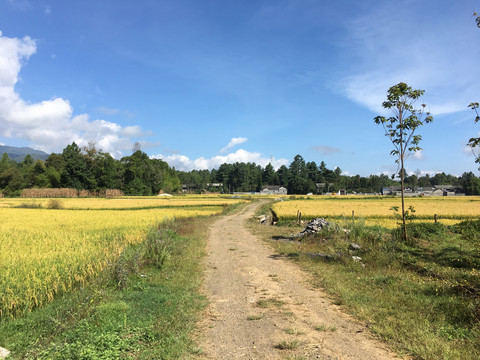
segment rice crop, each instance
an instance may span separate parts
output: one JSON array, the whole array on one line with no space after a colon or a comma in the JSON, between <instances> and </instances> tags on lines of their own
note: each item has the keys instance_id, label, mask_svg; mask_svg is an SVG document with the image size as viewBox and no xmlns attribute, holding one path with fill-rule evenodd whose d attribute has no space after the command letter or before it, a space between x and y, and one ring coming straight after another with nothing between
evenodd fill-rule
<instances>
[{"instance_id":1,"label":"rice crop","mask_svg":"<svg viewBox=\"0 0 480 360\"><path fill-rule=\"evenodd\" d=\"M293 200L276 202L272 207L280 220L292 220L297 218L298 211L302 214L303 219L322 217L327 219L350 218L354 217L364 219L367 225L378 225L389 228L396 227L396 220L392 207L401 207L400 199L391 197L312 197L311 199L301 200ZM480 196L470 197L441 197L409 198L405 200L407 210L412 205L415 211L415 221L434 221L435 215L438 221L448 225L467 219L476 219L480 217Z\"/></svg>"},{"instance_id":2,"label":"rice crop","mask_svg":"<svg viewBox=\"0 0 480 360\"><path fill-rule=\"evenodd\" d=\"M17 207L24 199L3 199L2 203L8 206L0 208L0 319L17 317L47 303L59 294L71 291L76 287L83 285L115 261L126 245L143 241L150 227L168 218L207 216L222 212L224 203L214 203L207 206L193 206L145 209L140 199L133 200L135 205L122 205L125 209L115 210L74 210L65 208L69 206L80 208L84 206L90 209L91 205L80 205L82 201L107 200L103 199L72 199L74 206L64 199L66 205L61 209L51 209L39 207ZM41 204L49 200L35 199ZM97 204L100 209L106 206Z\"/></svg>"},{"instance_id":3,"label":"rice crop","mask_svg":"<svg viewBox=\"0 0 480 360\"><path fill-rule=\"evenodd\" d=\"M222 206L245 202L248 200L216 197L202 197L181 196L177 197L131 197L109 198L56 198L62 205L63 209L82 210L92 209L97 210L134 209L149 209L173 207L185 207L190 206L195 207ZM29 203L37 206L47 208L52 198L1 198L0 201L0 208L11 207L28 207Z\"/></svg>"}]
</instances>

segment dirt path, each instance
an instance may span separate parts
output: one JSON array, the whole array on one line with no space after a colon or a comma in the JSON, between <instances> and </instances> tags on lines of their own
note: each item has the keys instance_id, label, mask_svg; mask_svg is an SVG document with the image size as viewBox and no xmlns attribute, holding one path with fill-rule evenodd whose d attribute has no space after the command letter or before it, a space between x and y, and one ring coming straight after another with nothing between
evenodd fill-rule
<instances>
[{"instance_id":1,"label":"dirt path","mask_svg":"<svg viewBox=\"0 0 480 360\"><path fill-rule=\"evenodd\" d=\"M211 302L201 327L200 346L203 350L202 358L207 359L391 359L396 358L381 343L371 338L365 330L365 326L357 322L340 311L338 306L333 305L325 293L311 287L308 283L308 277L293 264L276 256L273 250L250 233L244 226L244 221L253 215L256 208L262 204L257 202L248 205L239 213L222 217L212 226L209 237L206 276L205 291Z\"/></svg>"}]
</instances>

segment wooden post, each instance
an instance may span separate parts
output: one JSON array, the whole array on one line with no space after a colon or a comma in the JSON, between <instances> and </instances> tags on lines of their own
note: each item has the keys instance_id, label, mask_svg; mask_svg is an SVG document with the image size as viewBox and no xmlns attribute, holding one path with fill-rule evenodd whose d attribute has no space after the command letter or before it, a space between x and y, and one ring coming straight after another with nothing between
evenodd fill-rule
<instances>
[{"instance_id":1,"label":"wooden post","mask_svg":"<svg viewBox=\"0 0 480 360\"><path fill-rule=\"evenodd\" d=\"M437 222L437 214L434 214L434 220L436 224Z\"/></svg>"},{"instance_id":2,"label":"wooden post","mask_svg":"<svg viewBox=\"0 0 480 360\"><path fill-rule=\"evenodd\" d=\"M355 220L354 210L352 210L352 217L353 222L354 224Z\"/></svg>"}]
</instances>

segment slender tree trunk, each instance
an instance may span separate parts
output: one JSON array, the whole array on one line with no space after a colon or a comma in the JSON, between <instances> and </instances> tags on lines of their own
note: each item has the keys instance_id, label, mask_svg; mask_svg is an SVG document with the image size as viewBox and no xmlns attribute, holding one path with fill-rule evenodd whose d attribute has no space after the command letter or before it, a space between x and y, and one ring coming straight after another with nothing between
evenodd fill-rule
<instances>
[{"instance_id":1,"label":"slender tree trunk","mask_svg":"<svg viewBox=\"0 0 480 360\"><path fill-rule=\"evenodd\" d=\"M402 236L404 241L406 242L407 240L407 234L406 223L405 214L404 193L404 159L403 154L402 152L401 159L401 192L402 212Z\"/></svg>"},{"instance_id":2,"label":"slender tree trunk","mask_svg":"<svg viewBox=\"0 0 480 360\"><path fill-rule=\"evenodd\" d=\"M407 240L407 234L405 214L404 191L404 160L406 144L403 143L403 114L400 108L399 115L399 121L401 129L400 142L400 154L401 170L400 168L401 174L401 192L402 214L402 237L404 242L408 241Z\"/></svg>"}]
</instances>

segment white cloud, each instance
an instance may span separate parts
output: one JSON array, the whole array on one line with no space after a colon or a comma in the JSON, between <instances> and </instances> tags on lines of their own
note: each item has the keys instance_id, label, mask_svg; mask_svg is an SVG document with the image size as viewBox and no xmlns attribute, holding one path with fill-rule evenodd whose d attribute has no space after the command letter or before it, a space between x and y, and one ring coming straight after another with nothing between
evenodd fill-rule
<instances>
[{"instance_id":1,"label":"white cloud","mask_svg":"<svg viewBox=\"0 0 480 360\"><path fill-rule=\"evenodd\" d=\"M319 146L314 146L313 149L318 152L319 152L324 155L330 155L336 153L340 153L341 151L341 149L327 145L317 145Z\"/></svg>"},{"instance_id":2,"label":"white cloud","mask_svg":"<svg viewBox=\"0 0 480 360\"><path fill-rule=\"evenodd\" d=\"M439 173L442 173L442 171L436 170L418 170L414 171L408 170L407 171L408 176L416 175L418 177L422 177L428 175L431 177L432 177Z\"/></svg>"},{"instance_id":3,"label":"white cloud","mask_svg":"<svg viewBox=\"0 0 480 360\"><path fill-rule=\"evenodd\" d=\"M471 156L475 156L475 157L479 155L480 153L480 145L473 148L467 145L466 144L463 148L463 152L468 155Z\"/></svg>"},{"instance_id":4,"label":"white cloud","mask_svg":"<svg viewBox=\"0 0 480 360\"><path fill-rule=\"evenodd\" d=\"M422 177L426 175L433 176L437 174L438 173L442 173L442 171L438 170L416 170L414 171L406 168L406 172L408 176L416 175L418 177ZM395 180L399 180L400 179L398 176L398 171L385 171L381 172L377 172L375 175L379 176L382 175L386 175L391 178L392 175L395 174Z\"/></svg>"},{"instance_id":5,"label":"white cloud","mask_svg":"<svg viewBox=\"0 0 480 360\"><path fill-rule=\"evenodd\" d=\"M225 147L220 150L220 153L224 153L235 146L243 143L247 141L248 140L247 138L239 137L237 138L232 138L230 142Z\"/></svg>"},{"instance_id":6,"label":"white cloud","mask_svg":"<svg viewBox=\"0 0 480 360\"><path fill-rule=\"evenodd\" d=\"M119 111L118 109L114 109L105 107L98 107L96 110L102 113L109 115L114 115L118 113Z\"/></svg>"},{"instance_id":7,"label":"white cloud","mask_svg":"<svg viewBox=\"0 0 480 360\"><path fill-rule=\"evenodd\" d=\"M132 137L136 137L145 136L149 134L150 133L143 132L140 126L127 126L122 129L121 129L120 133L125 136Z\"/></svg>"},{"instance_id":8,"label":"white cloud","mask_svg":"<svg viewBox=\"0 0 480 360\"><path fill-rule=\"evenodd\" d=\"M96 107L98 108L94 109L100 113L107 115L120 115L127 118L134 118L135 116L133 113L127 110L121 110L113 108L103 107ZM103 94L103 92L98 88L95 90L101 94Z\"/></svg>"},{"instance_id":9,"label":"white cloud","mask_svg":"<svg viewBox=\"0 0 480 360\"><path fill-rule=\"evenodd\" d=\"M424 153L423 150L418 150L420 151L413 152L412 158L415 160L423 160L425 156L424 157Z\"/></svg>"},{"instance_id":10,"label":"white cloud","mask_svg":"<svg viewBox=\"0 0 480 360\"><path fill-rule=\"evenodd\" d=\"M369 9L368 13L360 15L348 24L348 37L343 44L346 63L349 69L337 85L338 89L350 99L377 113L386 113L381 104L386 98L387 89L400 82L405 82L416 89L425 89L425 94L420 101L427 104L427 109L434 115L453 113L466 110L467 105L480 94L480 86L477 80L480 75L480 68L477 63L480 55L480 48L478 40L478 30L469 20L470 11L466 6L447 5L451 11L447 9L445 18L425 17L425 12L432 9L425 9L425 3L406 0L395 2L385 2ZM458 15L465 13L465 17Z\"/></svg>"},{"instance_id":11,"label":"white cloud","mask_svg":"<svg viewBox=\"0 0 480 360\"><path fill-rule=\"evenodd\" d=\"M36 42L27 36L21 39L3 36L0 31L0 136L8 138L17 138L29 141L32 147L48 152L59 152L67 145L74 141L80 146L87 145L90 140L94 140L102 150L108 152L117 157L121 156L123 150L131 150L133 142L130 138L145 135L139 126L131 126L123 127L115 123L99 119L91 121L87 114L73 116L73 109L68 100L60 98L54 98L36 103L31 103L20 98L15 89L21 67L36 51Z\"/></svg>"},{"instance_id":12,"label":"white cloud","mask_svg":"<svg viewBox=\"0 0 480 360\"><path fill-rule=\"evenodd\" d=\"M1 95L13 90L14 85L18 82L18 74L21 68L21 61L28 60L30 56L36 52L36 45L34 40L27 36L22 39L4 37L0 30L0 88L2 92Z\"/></svg>"},{"instance_id":13,"label":"white cloud","mask_svg":"<svg viewBox=\"0 0 480 360\"><path fill-rule=\"evenodd\" d=\"M31 3L27 0L8 0L11 6L21 11L25 11L30 9L33 7Z\"/></svg>"},{"instance_id":14,"label":"white cloud","mask_svg":"<svg viewBox=\"0 0 480 360\"><path fill-rule=\"evenodd\" d=\"M255 163L264 167L269 163L276 169L283 165L287 165L289 161L283 158L273 160L269 157L266 157L260 153L254 152L250 152L240 149L235 152L225 155L221 155L208 158L201 157L193 160L184 155L176 154L165 156L161 154L152 156L152 158L160 159L179 170L184 171L208 169L218 168L221 164L228 163L244 162L245 163Z\"/></svg>"}]
</instances>

